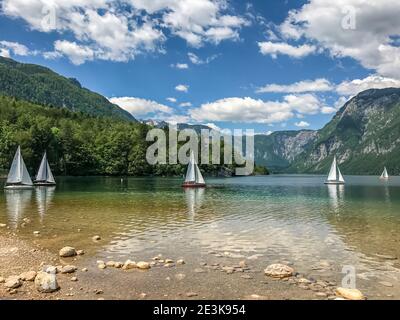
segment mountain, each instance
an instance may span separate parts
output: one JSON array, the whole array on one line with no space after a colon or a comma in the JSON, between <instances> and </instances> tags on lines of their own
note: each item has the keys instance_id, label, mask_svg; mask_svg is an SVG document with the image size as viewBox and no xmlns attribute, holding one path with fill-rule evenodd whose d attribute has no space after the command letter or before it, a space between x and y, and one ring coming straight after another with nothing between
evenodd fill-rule
<instances>
[{"instance_id":1,"label":"mountain","mask_svg":"<svg viewBox=\"0 0 400 320\"><path fill-rule=\"evenodd\" d=\"M45 67L37 65L20 63L8 58L0 57L0 95L8 96L42 105L62 108L66 108L72 111L78 111L96 116L110 116L116 118L136 121L133 116L116 105L112 104L104 97L87 89L83 88L77 80L72 78L66 78Z\"/></svg>"},{"instance_id":2,"label":"mountain","mask_svg":"<svg viewBox=\"0 0 400 320\"><path fill-rule=\"evenodd\" d=\"M335 154L342 170L345 174L380 174L385 165L391 173L400 174L400 89L394 88L386 89L373 89L362 92L353 98L344 105L327 125L317 132L317 137L305 147L303 152L297 156L291 164L289 170L300 172L326 172Z\"/></svg>"},{"instance_id":3,"label":"mountain","mask_svg":"<svg viewBox=\"0 0 400 320\"><path fill-rule=\"evenodd\" d=\"M275 172L282 172L287 171L291 164L296 158L299 155L304 152L305 148L317 138L317 132L310 130L303 130L299 131L278 131L268 135L254 135L255 160L256 164L266 166Z\"/></svg>"}]
</instances>

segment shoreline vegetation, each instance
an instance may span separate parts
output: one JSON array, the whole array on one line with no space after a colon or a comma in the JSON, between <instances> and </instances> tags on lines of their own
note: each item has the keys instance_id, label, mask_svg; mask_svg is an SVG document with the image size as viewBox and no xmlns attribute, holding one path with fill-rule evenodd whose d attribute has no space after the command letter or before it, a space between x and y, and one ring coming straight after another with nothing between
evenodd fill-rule
<instances>
[{"instance_id":1,"label":"shoreline vegetation","mask_svg":"<svg viewBox=\"0 0 400 320\"><path fill-rule=\"evenodd\" d=\"M63 108L46 107L0 95L0 172L7 172L14 155L17 146L21 145L23 156L28 169L31 174L35 172L45 151L47 151L49 163L55 175L70 176L183 176L186 170L186 165L149 165L146 160L146 150L153 143L145 141L147 133L152 127L143 123L127 121L108 117L87 115L81 112L73 112ZM200 165L200 169L205 176L233 176L235 164L231 165ZM256 166L255 173L262 174L268 174L268 170L261 166ZM223 157L223 145L221 141L221 164Z\"/></svg>"}]
</instances>

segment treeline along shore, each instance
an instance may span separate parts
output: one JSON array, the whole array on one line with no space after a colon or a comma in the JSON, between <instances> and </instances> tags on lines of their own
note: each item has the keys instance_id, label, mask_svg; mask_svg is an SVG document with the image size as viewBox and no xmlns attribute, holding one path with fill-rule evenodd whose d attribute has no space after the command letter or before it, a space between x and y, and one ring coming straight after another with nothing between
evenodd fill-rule
<instances>
[{"instance_id":1,"label":"treeline along shore","mask_svg":"<svg viewBox=\"0 0 400 320\"><path fill-rule=\"evenodd\" d=\"M45 151L47 151L49 161L53 171L57 175L83 176L94 175L117 176L182 176L185 171L185 165L180 164L170 165L149 165L146 160L146 150L154 142L146 142L146 134L152 127L146 124L111 117L90 115L80 112L73 112L63 108L56 108L49 106L42 106L10 97L0 96L0 176L6 175L18 145L21 146L24 159L31 174L35 172ZM232 165L201 165L201 170L206 176L231 175L234 171L234 164ZM256 173L268 174L265 168L257 167ZM221 144L221 159L223 156L223 144Z\"/></svg>"}]
</instances>

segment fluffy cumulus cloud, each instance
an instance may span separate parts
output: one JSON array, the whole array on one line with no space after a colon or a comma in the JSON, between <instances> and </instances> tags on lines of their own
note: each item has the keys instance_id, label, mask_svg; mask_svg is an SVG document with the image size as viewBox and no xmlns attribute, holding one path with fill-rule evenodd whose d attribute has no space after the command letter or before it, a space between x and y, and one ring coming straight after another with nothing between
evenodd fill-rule
<instances>
[{"instance_id":1,"label":"fluffy cumulus cloud","mask_svg":"<svg viewBox=\"0 0 400 320\"><path fill-rule=\"evenodd\" d=\"M306 44L295 46L291 45L287 43L279 42L272 42L269 41L265 42L260 42L258 43L260 51L263 55L269 55L273 58L276 59L278 55L287 55L294 58L302 58L311 54L315 52L317 49L315 46Z\"/></svg>"},{"instance_id":2,"label":"fluffy cumulus cloud","mask_svg":"<svg viewBox=\"0 0 400 320\"><path fill-rule=\"evenodd\" d=\"M341 83L337 86L337 91L340 95L347 96L353 96L357 94L362 91L369 89L380 89L384 88L393 87L400 88L400 80L398 80L391 78L384 77L376 75L372 75L362 79L357 79L350 81L345 81Z\"/></svg>"},{"instance_id":3,"label":"fluffy cumulus cloud","mask_svg":"<svg viewBox=\"0 0 400 320\"><path fill-rule=\"evenodd\" d=\"M295 83L286 85L274 84L270 84L260 88L256 91L259 93L296 93L315 92L319 92L330 91L335 87L326 79L320 78L322 79L300 81Z\"/></svg>"},{"instance_id":4,"label":"fluffy cumulus cloud","mask_svg":"<svg viewBox=\"0 0 400 320\"><path fill-rule=\"evenodd\" d=\"M310 124L308 122L304 121L299 121L301 122L297 122L296 121L295 126L302 128L305 128L310 126Z\"/></svg>"},{"instance_id":5,"label":"fluffy cumulus cloud","mask_svg":"<svg viewBox=\"0 0 400 320\"><path fill-rule=\"evenodd\" d=\"M269 124L286 121L292 118L297 114L317 114L325 106L317 97L311 94L303 95L288 95L284 97L282 101L264 101L260 99L255 99L248 97L243 98L235 97L218 100L214 102L203 104L199 108L191 109L189 113L193 119L200 122L209 121L227 121L236 122L259 123L265 123Z\"/></svg>"},{"instance_id":6,"label":"fluffy cumulus cloud","mask_svg":"<svg viewBox=\"0 0 400 320\"><path fill-rule=\"evenodd\" d=\"M240 28L249 24L247 20L239 16L233 15L227 1L223 0L125 0L119 1L97 0L72 0L68 1L50 0L38 0L34 1L18 0L4 0L1 9L2 13L10 17L24 19L32 29L44 32L50 32L55 31L59 33L62 46L55 47L53 53L47 52L46 57L52 58L62 55L68 56L73 63L81 63L88 60L99 59L117 61L127 61L144 52L155 51L163 52L162 44L166 39L166 33L185 39L190 46L199 47L208 42L217 44L225 40L238 40ZM70 48L74 46L80 51L78 56L71 54ZM68 38L70 44L68 49L67 39L62 38L63 34L73 35L74 39Z\"/></svg>"},{"instance_id":7,"label":"fluffy cumulus cloud","mask_svg":"<svg viewBox=\"0 0 400 320\"><path fill-rule=\"evenodd\" d=\"M297 10L292 10L285 21L279 26L280 34L287 39L295 41L304 38L327 50L333 57L350 57L360 62L365 68L374 70L380 75L400 79L400 48L396 40L400 33L400 0L381 0L377 1L369 0L311 0Z\"/></svg>"},{"instance_id":8,"label":"fluffy cumulus cloud","mask_svg":"<svg viewBox=\"0 0 400 320\"><path fill-rule=\"evenodd\" d=\"M176 91L183 92L188 92L189 88L189 86L184 84L180 84L176 86L175 89Z\"/></svg>"},{"instance_id":9,"label":"fluffy cumulus cloud","mask_svg":"<svg viewBox=\"0 0 400 320\"><path fill-rule=\"evenodd\" d=\"M172 64L171 67L173 68L180 69L184 70L182 69L187 69L189 68L188 64L184 63L175 63L177 64Z\"/></svg>"},{"instance_id":10,"label":"fluffy cumulus cloud","mask_svg":"<svg viewBox=\"0 0 400 320\"><path fill-rule=\"evenodd\" d=\"M192 105L193 104L189 102L185 102L178 105L181 107L191 107Z\"/></svg>"},{"instance_id":11,"label":"fluffy cumulus cloud","mask_svg":"<svg viewBox=\"0 0 400 320\"><path fill-rule=\"evenodd\" d=\"M173 112L172 108L162 104L160 104L154 101L133 97L117 97L113 98L109 98L110 102L115 104L125 110L129 112L134 116L139 117L151 114L152 113L158 113L169 114Z\"/></svg>"},{"instance_id":12,"label":"fluffy cumulus cloud","mask_svg":"<svg viewBox=\"0 0 400 320\"><path fill-rule=\"evenodd\" d=\"M31 53L30 52L28 48L26 46L16 42L4 41L0 41L0 56L6 57L10 57L12 55L26 56Z\"/></svg>"},{"instance_id":13,"label":"fluffy cumulus cloud","mask_svg":"<svg viewBox=\"0 0 400 320\"><path fill-rule=\"evenodd\" d=\"M176 103L177 101L177 99L173 97L170 97L166 98L166 100L172 103Z\"/></svg>"}]
</instances>

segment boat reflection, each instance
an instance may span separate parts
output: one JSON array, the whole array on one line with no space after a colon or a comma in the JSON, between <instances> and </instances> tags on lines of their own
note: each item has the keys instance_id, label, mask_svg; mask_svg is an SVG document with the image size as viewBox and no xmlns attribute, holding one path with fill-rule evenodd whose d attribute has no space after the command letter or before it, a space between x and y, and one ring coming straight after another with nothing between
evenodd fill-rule
<instances>
[{"instance_id":1,"label":"boat reflection","mask_svg":"<svg viewBox=\"0 0 400 320\"><path fill-rule=\"evenodd\" d=\"M201 206L203 202L205 189L203 188L185 188L185 192L187 205L188 209L188 214L190 219L194 219L196 212Z\"/></svg>"},{"instance_id":2,"label":"boat reflection","mask_svg":"<svg viewBox=\"0 0 400 320\"><path fill-rule=\"evenodd\" d=\"M339 213L341 204L343 204L344 200L344 195L345 189L344 185L328 185L327 184L330 203L330 205L335 213L337 214Z\"/></svg>"},{"instance_id":3,"label":"boat reflection","mask_svg":"<svg viewBox=\"0 0 400 320\"><path fill-rule=\"evenodd\" d=\"M43 222L44 217L48 211L52 204L56 187L52 187L40 186L36 188L36 202L40 218L40 222Z\"/></svg>"},{"instance_id":4,"label":"boat reflection","mask_svg":"<svg viewBox=\"0 0 400 320\"><path fill-rule=\"evenodd\" d=\"M33 189L25 189L27 190L22 189L14 190L5 190L6 204L9 223L9 226L15 230L18 226L19 222L23 217L25 212L29 206L31 201Z\"/></svg>"}]
</instances>

